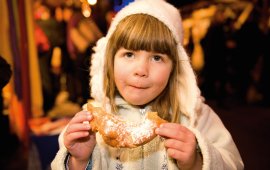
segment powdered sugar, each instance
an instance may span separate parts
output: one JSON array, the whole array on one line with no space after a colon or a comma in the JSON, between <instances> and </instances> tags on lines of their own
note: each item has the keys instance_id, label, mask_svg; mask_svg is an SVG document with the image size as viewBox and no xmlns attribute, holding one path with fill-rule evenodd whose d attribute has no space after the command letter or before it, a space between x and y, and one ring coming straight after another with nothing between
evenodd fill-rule
<instances>
[{"instance_id":1,"label":"powdered sugar","mask_svg":"<svg viewBox=\"0 0 270 170\"><path fill-rule=\"evenodd\" d=\"M107 118L106 120L105 118L105 123L106 121L105 125L104 130L106 134L110 133L112 131L116 131L118 128L117 124L115 123L111 120Z\"/></svg>"},{"instance_id":2,"label":"powdered sugar","mask_svg":"<svg viewBox=\"0 0 270 170\"><path fill-rule=\"evenodd\" d=\"M147 119L144 119L146 120L142 123L138 125L133 127L131 125L129 130L128 128L129 133L130 132L132 139L135 145L136 144L142 143L145 138L148 138L152 136L154 132L153 129L153 128L155 125L153 122Z\"/></svg>"},{"instance_id":3,"label":"powdered sugar","mask_svg":"<svg viewBox=\"0 0 270 170\"><path fill-rule=\"evenodd\" d=\"M118 141L120 145L128 145L126 144L138 145L142 143L146 140L150 138L154 133L154 129L156 126L155 122L145 118L143 119L142 123L138 123L138 124L130 122L125 122L122 120L118 119L114 119L104 118L104 132L107 134L117 133L117 136L115 136L116 140Z\"/></svg>"}]
</instances>

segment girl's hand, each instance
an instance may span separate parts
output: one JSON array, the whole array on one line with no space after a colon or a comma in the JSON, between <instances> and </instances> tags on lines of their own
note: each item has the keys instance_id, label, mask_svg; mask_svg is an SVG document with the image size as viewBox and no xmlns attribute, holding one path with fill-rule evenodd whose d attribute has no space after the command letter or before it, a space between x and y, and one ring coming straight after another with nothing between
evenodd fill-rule
<instances>
[{"instance_id":1,"label":"girl's hand","mask_svg":"<svg viewBox=\"0 0 270 170\"><path fill-rule=\"evenodd\" d=\"M95 133L90 130L91 128L89 122L90 121L91 121L93 117L92 116L89 112L85 111L80 111L82 112L79 112L73 117L69 123L67 128L64 134L64 144L71 156L70 161L71 167L75 165L75 163L77 167L79 165L83 167L85 167L88 162L93 150L96 143L95 134Z\"/></svg>"},{"instance_id":2,"label":"girl's hand","mask_svg":"<svg viewBox=\"0 0 270 170\"><path fill-rule=\"evenodd\" d=\"M177 160L178 167L182 169L201 169L202 167L202 159L199 153L196 152L196 144L197 146L196 138L192 131L191 131L187 128L179 124L175 123L165 123L160 126L160 127L156 129L156 134L166 138L165 142L165 146L167 150L168 155L176 160Z\"/></svg>"}]
</instances>

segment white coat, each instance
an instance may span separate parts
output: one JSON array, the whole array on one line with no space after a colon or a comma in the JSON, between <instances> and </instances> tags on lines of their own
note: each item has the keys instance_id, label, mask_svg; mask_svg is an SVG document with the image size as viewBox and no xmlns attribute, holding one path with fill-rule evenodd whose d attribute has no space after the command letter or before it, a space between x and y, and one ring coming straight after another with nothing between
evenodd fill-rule
<instances>
[{"instance_id":1,"label":"white coat","mask_svg":"<svg viewBox=\"0 0 270 170\"><path fill-rule=\"evenodd\" d=\"M191 117L184 115L181 118L181 124L189 128L196 136L203 158L203 170L239 170L243 169L243 162L235 144L230 134L224 126L220 119L212 109L202 101L200 96L197 103L196 110L197 116L194 127L190 128L190 121ZM137 169L151 170L174 169L178 169L174 161L166 155L166 150L163 145L163 139L159 136L150 142L140 147L133 149L121 149L113 148L105 144L99 133L97 133L97 144L92 154L92 169L95 170L126 169L130 170ZM142 116L140 110L130 106L121 99L119 97L116 101L120 111L120 116L124 119L130 121L140 121ZM52 170L65 170L65 162L68 152L63 143L63 131L59 138L59 144L60 148L56 156L51 165Z\"/></svg>"}]
</instances>

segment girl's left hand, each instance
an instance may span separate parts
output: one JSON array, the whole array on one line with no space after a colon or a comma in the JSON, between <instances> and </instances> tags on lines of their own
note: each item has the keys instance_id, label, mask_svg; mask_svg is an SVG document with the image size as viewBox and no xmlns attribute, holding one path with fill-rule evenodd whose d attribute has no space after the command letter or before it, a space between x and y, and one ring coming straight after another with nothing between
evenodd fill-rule
<instances>
[{"instance_id":1,"label":"girl's left hand","mask_svg":"<svg viewBox=\"0 0 270 170\"><path fill-rule=\"evenodd\" d=\"M176 160L177 160L178 167L182 169L201 169L202 167L202 159L199 153L196 152L196 147L197 143L196 138L192 131L191 131L187 128L179 124L175 123L165 123L160 126L160 127L156 129L156 134L161 136L165 138L165 146L167 150L168 155Z\"/></svg>"}]
</instances>

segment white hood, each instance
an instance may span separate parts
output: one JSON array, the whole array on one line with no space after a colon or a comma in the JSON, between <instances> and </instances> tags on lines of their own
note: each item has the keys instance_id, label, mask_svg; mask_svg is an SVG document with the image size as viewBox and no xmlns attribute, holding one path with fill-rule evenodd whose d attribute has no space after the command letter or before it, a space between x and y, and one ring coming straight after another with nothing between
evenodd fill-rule
<instances>
[{"instance_id":1,"label":"white hood","mask_svg":"<svg viewBox=\"0 0 270 170\"><path fill-rule=\"evenodd\" d=\"M191 123L193 125L195 116L194 112L199 90L197 86L196 81L195 75L191 66L189 57L188 56L182 45L183 35L182 22L179 9L178 10L170 4L162 0L138 0L131 3L118 12L113 20L106 36L100 39L97 43L96 47L93 48L95 52L92 56L91 70L90 73L91 79L90 83L91 91L91 96L98 102L103 102L105 95L103 91L103 87L104 65L106 46L109 39L113 32L120 21L127 16L134 14L147 14L152 16L156 18L165 24L171 31L177 43L177 48L181 62L182 72L181 76L179 79L180 94L179 95L181 112L185 114L191 118Z\"/></svg>"}]
</instances>

